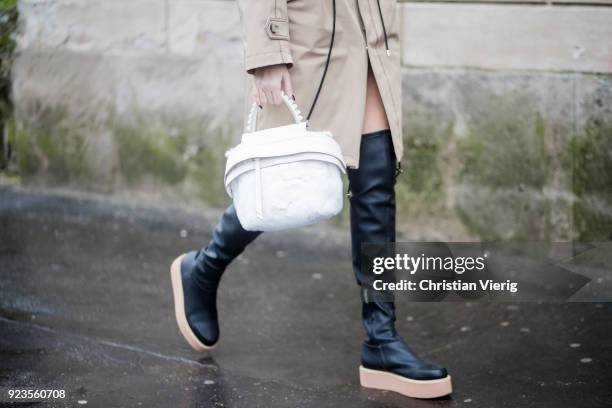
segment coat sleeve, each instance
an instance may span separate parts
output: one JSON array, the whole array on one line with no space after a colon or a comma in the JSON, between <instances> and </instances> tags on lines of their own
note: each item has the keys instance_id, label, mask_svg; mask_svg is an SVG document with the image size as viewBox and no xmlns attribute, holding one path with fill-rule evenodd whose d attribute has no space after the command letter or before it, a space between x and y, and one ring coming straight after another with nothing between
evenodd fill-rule
<instances>
[{"instance_id":1,"label":"coat sleeve","mask_svg":"<svg viewBox=\"0 0 612 408\"><path fill-rule=\"evenodd\" d=\"M245 46L245 67L247 72L252 74L256 68L284 63L290 67L294 64L290 51L289 25L287 13L287 0L238 0L243 32L243 38Z\"/></svg>"}]
</instances>

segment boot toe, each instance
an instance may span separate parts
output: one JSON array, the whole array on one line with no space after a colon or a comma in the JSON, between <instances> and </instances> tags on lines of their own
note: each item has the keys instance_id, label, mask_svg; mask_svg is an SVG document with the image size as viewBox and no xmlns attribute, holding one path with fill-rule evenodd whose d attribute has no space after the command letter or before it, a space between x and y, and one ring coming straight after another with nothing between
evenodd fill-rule
<instances>
[{"instance_id":1,"label":"boot toe","mask_svg":"<svg viewBox=\"0 0 612 408\"><path fill-rule=\"evenodd\" d=\"M412 376L408 377L418 380L435 380L444 378L448 376L448 373L446 369L433 364L425 364L416 370L412 372Z\"/></svg>"},{"instance_id":2,"label":"boot toe","mask_svg":"<svg viewBox=\"0 0 612 408\"><path fill-rule=\"evenodd\" d=\"M414 380L425 381L436 380L444 378L448 376L448 372L445 368L429 363L419 361L406 364L399 363L398 366L386 368L387 370L406 378Z\"/></svg>"},{"instance_id":3,"label":"boot toe","mask_svg":"<svg viewBox=\"0 0 612 408\"><path fill-rule=\"evenodd\" d=\"M206 321L191 321L188 319L190 327L198 339L205 345L209 347L214 346L217 342L219 338L219 332L217 323Z\"/></svg>"},{"instance_id":4,"label":"boot toe","mask_svg":"<svg viewBox=\"0 0 612 408\"><path fill-rule=\"evenodd\" d=\"M206 290L198 286L193 277L197 255L197 251L193 251L176 258L171 267L171 276L175 306L175 314L180 331L191 347L198 351L207 351L213 348L219 338L219 331L216 308L216 287Z\"/></svg>"},{"instance_id":5,"label":"boot toe","mask_svg":"<svg viewBox=\"0 0 612 408\"><path fill-rule=\"evenodd\" d=\"M419 358L399 336L396 340L387 343L379 344L373 344L367 341L363 343L362 354L362 365L367 368L371 369L387 371L412 380L425 381L436 380L448 377L447 369Z\"/></svg>"},{"instance_id":6,"label":"boot toe","mask_svg":"<svg viewBox=\"0 0 612 408\"><path fill-rule=\"evenodd\" d=\"M195 266L197 252L193 251L185 255L181 266L182 278L184 293L184 305L188 323L195 336L206 346L212 346L219 340L219 330L217 318L216 303L216 288L213 290L204 290L197 285L193 277L193 273Z\"/></svg>"}]
</instances>

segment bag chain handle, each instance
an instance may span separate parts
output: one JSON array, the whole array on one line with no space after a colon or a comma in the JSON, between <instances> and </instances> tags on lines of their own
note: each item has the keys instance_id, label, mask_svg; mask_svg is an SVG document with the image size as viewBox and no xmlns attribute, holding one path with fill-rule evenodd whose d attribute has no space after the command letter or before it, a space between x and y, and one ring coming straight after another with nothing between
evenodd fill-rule
<instances>
[{"instance_id":1,"label":"bag chain handle","mask_svg":"<svg viewBox=\"0 0 612 408\"><path fill-rule=\"evenodd\" d=\"M296 124L303 123L303 118L299 109L296 103L283 92L281 90L281 95L284 103L291 113ZM251 110L249 114L247 123L245 127L245 132L253 132L256 130L257 122L257 111L258 107L256 103L253 103Z\"/></svg>"}]
</instances>

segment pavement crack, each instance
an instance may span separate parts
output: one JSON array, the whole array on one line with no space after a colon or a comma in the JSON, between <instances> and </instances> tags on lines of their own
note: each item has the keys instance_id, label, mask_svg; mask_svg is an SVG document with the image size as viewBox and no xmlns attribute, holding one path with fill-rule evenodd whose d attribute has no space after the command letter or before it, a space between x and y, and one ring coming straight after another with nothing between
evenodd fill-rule
<instances>
[{"instance_id":1,"label":"pavement crack","mask_svg":"<svg viewBox=\"0 0 612 408\"><path fill-rule=\"evenodd\" d=\"M46 326L29 322L13 320L0 315L0 321L8 324L25 326L31 329L68 337L85 341L95 343L109 347L125 350L146 355L167 361L183 363L194 366L218 369L214 364L204 364L194 360L176 356L167 355L139 347L108 340L94 338L87 336L59 330Z\"/></svg>"}]
</instances>

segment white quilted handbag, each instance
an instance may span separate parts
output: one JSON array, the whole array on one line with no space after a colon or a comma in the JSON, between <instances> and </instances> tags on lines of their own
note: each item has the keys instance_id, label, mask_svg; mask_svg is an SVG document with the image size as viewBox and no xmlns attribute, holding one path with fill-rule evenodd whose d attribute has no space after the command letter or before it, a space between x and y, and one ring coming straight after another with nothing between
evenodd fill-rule
<instances>
[{"instance_id":1,"label":"white quilted handbag","mask_svg":"<svg viewBox=\"0 0 612 408\"><path fill-rule=\"evenodd\" d=\"M343 193L342 174L345 168L340 147L328 131L313 132L309 130L296 105L290 98L283 94L283 100L293 116L294 124L256 131L257 105L253 105L240 144L226 152L225 187L233 202L240 222L244 229L252 231L273 231L310 225L338 214L343 207Z\"/></svg>"}]
</instances>

